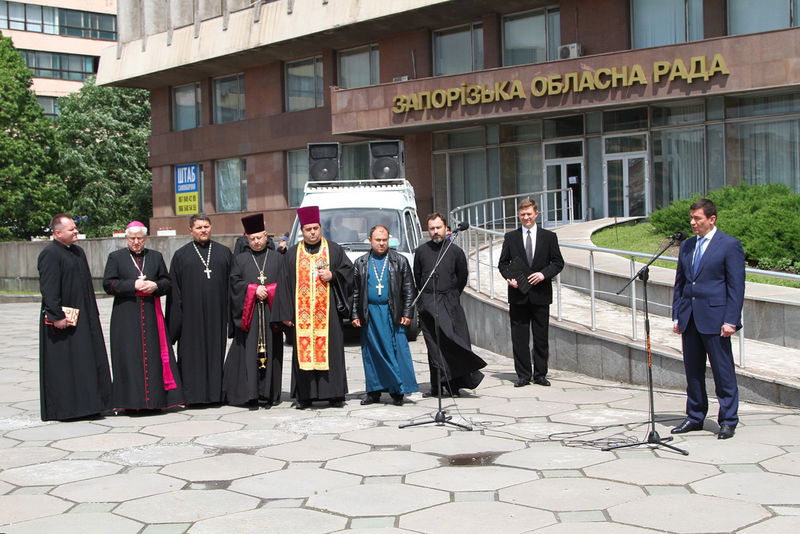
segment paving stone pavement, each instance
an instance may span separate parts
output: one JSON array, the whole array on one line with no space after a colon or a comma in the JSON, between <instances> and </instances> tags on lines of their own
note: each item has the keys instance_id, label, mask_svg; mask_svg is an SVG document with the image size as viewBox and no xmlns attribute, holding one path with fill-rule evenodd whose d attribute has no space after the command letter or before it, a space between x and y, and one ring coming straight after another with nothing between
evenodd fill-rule
<instances>
[{"instance_id":1,"label":"paving stone pavement","mask_svg":"<svg viewBox=\"0 0 800 534\"><path fill-rule=\"evenodd\" d=\"M647 436L648 398L645 389L555 370L551 373L552 387L512 387L513 365L509 357L480 351L489 364L483 384L475 391L442 403L452 421L473 426L470 432L436 424L400 429L399 424L431 418L438 402L415 393L405 406L358 404L364 389L360 350L355 342L346 347L350 393L345 407L296 411L288 400L289 375L284 377L284 402L269 410L251 411L237 407L179 410L147 417L109 416L99 420L65 423L44 423L39 419L37 303L0 304L6 334L0 358L0 533L112 533L116 534L249 533L433 533L642 534L654 532L772 534L800 531L800 412L786 408L752 404L741 405L741 423L733 440L717 441L714 421L706 421L705 431L678 437L672 443L689 451L686 457L662 447L640 446L604 452L602 446L640 441ZM658 390L655 395L657 430L663 438L681 417L684 401L682 392ZM423 391L429 384L423 342L412 343L413 357ZM112 300L100 299L101 316L107 324Z\"/></svg>"}]
</instances>

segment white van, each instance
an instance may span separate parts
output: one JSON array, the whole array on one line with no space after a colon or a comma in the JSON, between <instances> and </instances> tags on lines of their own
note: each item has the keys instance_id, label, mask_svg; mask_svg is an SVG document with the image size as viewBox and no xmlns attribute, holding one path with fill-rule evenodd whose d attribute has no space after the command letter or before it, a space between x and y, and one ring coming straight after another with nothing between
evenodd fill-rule
<instances>
[{"instance_id":1,"label":"white van","mask_svg":"<svg viewBox=\"0 0 800 534\"><path fill-rule=\"evenodd\" d=\"M342 246L352 261L370 250L369 229L379 224L389 228L389 246L407 258L413 268L413 253L422 240L421 226L416 210L416 204L413 186L406 179L371 179L365 180L310 181L305 186L301 207L318 205L324 236ZM303 237L296 217L288 240L290 245L300 242ZM417 334L416 321L407 331L409 339L415 339Z\"/></svg>"}]
</instances>

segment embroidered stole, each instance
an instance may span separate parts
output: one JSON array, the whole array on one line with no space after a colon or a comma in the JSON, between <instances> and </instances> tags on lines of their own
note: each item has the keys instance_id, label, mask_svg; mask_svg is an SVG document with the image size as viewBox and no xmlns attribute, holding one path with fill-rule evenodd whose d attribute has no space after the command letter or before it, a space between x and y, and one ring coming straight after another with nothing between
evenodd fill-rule
<instances>
[{"instance_id":1,"label":"embroidered stole","mask_svg":"<svg viewBox=\"0 0 800 534\"><path fill-rule=\"evenodd\" d=\"M322 238L319 252L315 254L308 253L303 242L297 247L295 300L296 306L296 346L299 369L306 371L314 370L325 371L329 370L328 350L330 285L317 277L317 270L322 267L330 269L328 244L326 239Z\"/></svg>"}]
</instances>

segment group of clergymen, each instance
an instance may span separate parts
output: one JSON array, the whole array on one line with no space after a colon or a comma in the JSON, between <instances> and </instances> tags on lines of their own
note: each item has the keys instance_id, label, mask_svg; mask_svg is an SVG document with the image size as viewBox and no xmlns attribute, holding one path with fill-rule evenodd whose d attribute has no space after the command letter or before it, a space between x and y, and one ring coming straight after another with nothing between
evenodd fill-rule
<instances>
[{"instance_id":1,"label":"group of clergymen","mask_svg":"<svg viewBox=\"0 0 800 534\"><path fill-rule=\"evenodd\" d=\"M389 229L379 225L369 229L370 251L352 263L338 244L325 238L317 206L297 209L303 240L295 246L276 248L266 231L262 213L242 218L246 243L237 254L211 238L211 220L201 213L190 218L191 241L175 252L168 270L160 252L145 247L148 229L138 220L126 226L126 247L109 253L103 278L103 289L114 298L110 327L111 371L109 365L88 264L83 250L77 245L78 231L72 218L62 213L52 219L53 241L41 252L38 262L42 300L40 324L41 419L66 420L123 411L132 415L183 405L196 406L223 403L267 408L281 401L284 334L293 344L290 392L297 408L306 409L319 400L341 408L348 393L344 348L343 318L360 329L366 388L361 404L375 404L386 391L395 405L402 405L407 394L419 391L405 331L417 313L428 351L432 395L476 388L483 378L484 361L472 351L466 317L459 300L468 278L465 253L450 239L446 218L437 212L427 216L429 239L416 250L413 269L402 255L389 248ZM526 356L517 362L518 386L533 380L547 386L547 311L550 283L542 284L544 312L515 317L512 307L512 336L524 338ZM546 267L530 274L532 287L555 276L563 266L554 233L539 230L541 245L555 246ZM531 375L531 356L527 349L529 325L533 327L535 374ZM536 291L523 294L509 282L510 290L523 295L522 309L540 308L525 305ZM502 261L511 269L514 250L504 246ZM533 250L520 242L519 256ZM226 355L227 338L234 338ZM159 299L166 296L165 313Z\"/></svg>"},{"instance_id":2,"label":"group of clergymen","mask_svg":"<svg viewBox=\"0 0 800 534\"><path fill-rule=\"evenodd\" d=\"M40 323L41 419L64 420L99 415L113 409L137 413L180 405L245 404L255 409L280 403L283 334L293 343L291 394L300 410L319 400L341 407L348 391L344 352L343 318L360 328L366 384L362 405L376 403L386 390L396 405L402 405L406 394L419 391L404 330L413 320L415 304L428 352L431 393L458 395L460 389L475 389L483 379L484 361L472 351L465 313L458 301L468 277L465 253L449 239L446 217L435 212L426 219L430 240L416 248L413 271L405 258L389 248L389 229L378 224L369 231L371 250L351 263L341 247L324 237L317 206L297 209L303 241L280 253L269 240L261 213L242 219L248 245L234 256L227 247L211 240L211 222L204 214L191 216L189 229L193 240L175 252L168 272L161 253L144 247L148 229L140 222L131 222L126 229L127 247L109 254L103 280L104 289L114 297L111 325L112 381L89 269L72 217L60 213L52 219L53 241L41 252L38 262L42 300ZM733 437L738 421L738 393L730 337L740 327L744 292L744 253L740 241L716 229L716 205L702 198L690 206L692 237L681 244L673 297L674 332L681 334L687 383L687 418L671 431L676 434L702 430L709 404L704 380L706 359L710 359L719 403L719 440ZM507 281L512 348L518 388L533 383L547 387L549 307L552 301L552 280L565 266L555 233L536 226L539 211L535 201L524 198L518 205L519 228L505 234L497 269ZM224 353L228 337L234 337L226 358ZM159 297L167 295L164 317Z\"/></svg>"}]
</instances>

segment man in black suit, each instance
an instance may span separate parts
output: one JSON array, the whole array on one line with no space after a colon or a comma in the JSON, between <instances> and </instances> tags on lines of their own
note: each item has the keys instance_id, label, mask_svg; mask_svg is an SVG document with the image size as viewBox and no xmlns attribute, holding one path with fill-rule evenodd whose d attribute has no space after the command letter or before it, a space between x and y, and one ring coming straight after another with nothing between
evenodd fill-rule
<instances>
[{"instance_id":1,"label":"man in black suit","mask_svg":"<svg viewBox=\"0 0 800 534\"><path fill-rule=\"evenodd\" d=\"M498 267L508 284L508 299L514 360L517 377L514 387L522 387L532 382L544 386L551 386L547 378L549 350L548 344L549 306L552 301L552 279L563 269L564 265L556 234L536 226L535 222L539 212L535 200L527 198L519 202L518 211L521 227L505 234ZM533 351L529 349L530 331L533 336ZM531 364L531 355L533 359L533 371Z\"/></svg>"}]
</instances>

